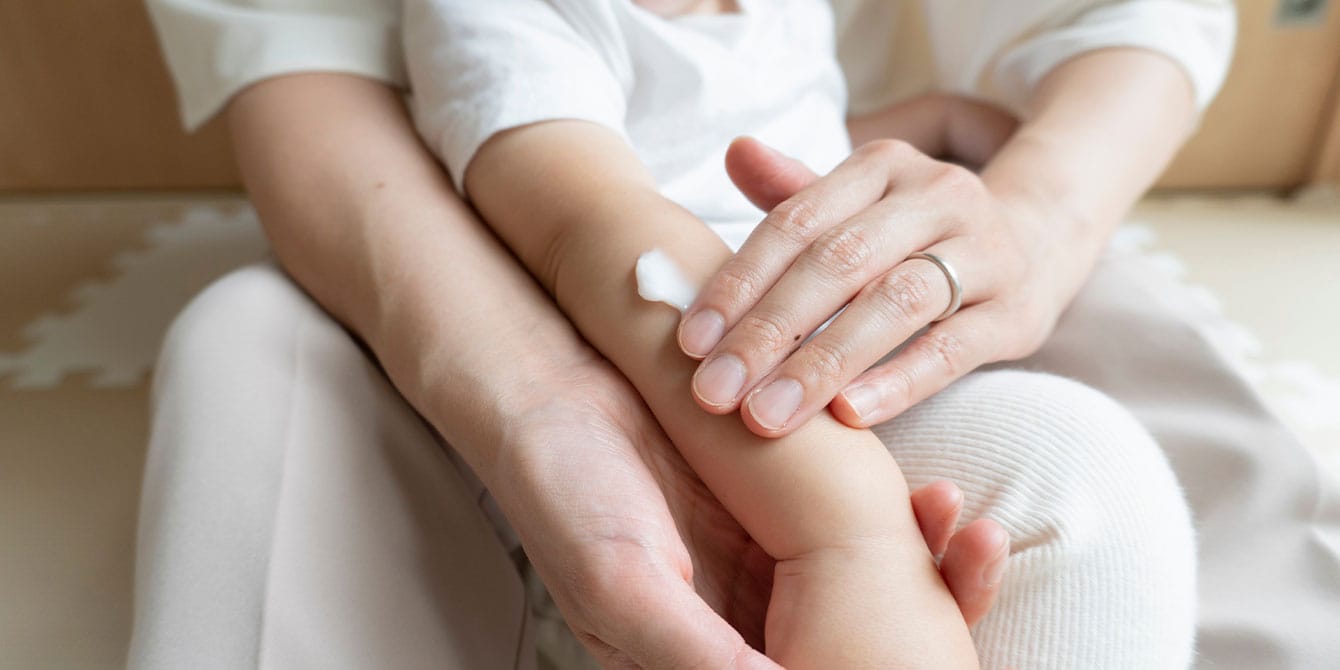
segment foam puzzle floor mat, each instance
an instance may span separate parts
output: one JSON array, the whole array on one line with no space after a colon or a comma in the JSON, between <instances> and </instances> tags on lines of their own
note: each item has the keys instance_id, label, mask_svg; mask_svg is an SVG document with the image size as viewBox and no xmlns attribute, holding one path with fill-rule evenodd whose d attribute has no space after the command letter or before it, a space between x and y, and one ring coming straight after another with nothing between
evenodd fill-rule
<instances>
[{"instance_id":1,"label":"foam puzzle floor mat","mask_svg":"<svg viewBox=\"0 0 1340 670\"><path fill-rule=\"evenodd\" d=\"M149 388L156 351L171 320L197 291L229 270L267 257L268 251L253 212L240 195L106 196L0 199L0 667L102 668L122 665L129 634L136 508L148 426ZM1216 342L1316 452L1340 471L1340 371L1308 362L1303 345L1301 361L1278 356L1252 338L1251 330L1226 317L1202 325L1216 333ZM1266 205L1257 212L1217 201L1200 205L1157 203L1136 213L1152 226L1126 228L1117 243L1213 302L1214 292L1192 284L1215 273L1198 272L1201 261L1175 252L1202 248L1181 235L1224 236L1223 219L1274 216ZM1340 267L1340 234L1308 242L1310 248L1336 241L1329 267ZM1328 295L1340 286L1340 271L1335 271ZM1335 230L1340 232L1340 206L1335 207ZM1318 351L1334 349L1334 335ZM1202 224L1172 225L1182 219ZM1233 250L1212 249L1221 256Z\"/></svg>"}]
</instances>

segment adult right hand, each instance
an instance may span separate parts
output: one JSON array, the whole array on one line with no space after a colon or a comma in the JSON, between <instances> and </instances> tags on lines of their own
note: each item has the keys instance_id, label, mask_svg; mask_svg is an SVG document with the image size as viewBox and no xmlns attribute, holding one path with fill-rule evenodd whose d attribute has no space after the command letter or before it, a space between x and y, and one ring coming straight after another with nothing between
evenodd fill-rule
<instances>
[{"instance_id":1,"label":"adult right hand","mask_svg":"<svg viewBox=\"0 0 1340 670\"><path fill-rule=\"evenodd\" d=\"M528 556L579 640L606 668L778 668L760 652L775 563L742 529L681 458L632 387L611 365L592 350L584 361L564 366L562 383L551 404L518 417L511 439L500 454L490 489L521 538ZM955 532L962 496L954 485L942 481L913 493L914 509L933 554L943 554L941 572L970 626L990 609L1006 557L1007 537L999 526L983 519Z\"/></svg>"}]
</instances>

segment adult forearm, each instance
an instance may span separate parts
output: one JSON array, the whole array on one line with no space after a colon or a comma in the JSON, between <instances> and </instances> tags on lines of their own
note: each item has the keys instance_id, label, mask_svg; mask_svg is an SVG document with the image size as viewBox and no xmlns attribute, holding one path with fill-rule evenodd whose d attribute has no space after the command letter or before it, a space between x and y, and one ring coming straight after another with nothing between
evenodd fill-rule
<instances>
[{"instance_id":1,"label":"adult forearm","mask_svg":"<svg viewBox=\"0 0 1340 670\"><path fill-rule=\"evenodd\" d=\"M989 162L982 174L983 181L1000 199L1031 212L1045 224L1058 247L1077 260L1075 270L1081 277L1065 290L1075 292L1116 225L1134 202L1148 189L1189 135L1196 113L1189 77L1172 61L1153 52L1137 49L1105 49L1082 55L1060 65L1041 82L1031 100L1022 126Z\"/></svg>"},{"instance_id":2,"label":"adult forearm","mask_svg":"<svg viewBox=\"0 0 1340 670\"><path fill-rule=\"evenodd\" d=\"M396 91L369 80L330 73L273 78L247 89L229 106L228 117L240 169L266 232L283 266L320 304L368 344L397 387L489 481L490 450L506 438L510 424L549 396L541 383L547 370L556 370L589 353L548 299L452 190L440 166L420 144Z\"/></svg>"}]
</instances>

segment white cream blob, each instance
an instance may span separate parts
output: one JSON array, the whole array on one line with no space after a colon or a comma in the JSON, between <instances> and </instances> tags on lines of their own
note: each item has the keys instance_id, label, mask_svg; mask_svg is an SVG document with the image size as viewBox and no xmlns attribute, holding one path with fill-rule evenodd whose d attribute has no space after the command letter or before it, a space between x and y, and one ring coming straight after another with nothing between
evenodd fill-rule
<instances>
[{"instance_id":1,"label":"white cream blob","mask_svg":"<svg viewBox=\"0 0 1340 670\"><path fill-rule=\"evenodd\" d=\"M638 294L643 299L652 302L661 302L673 307L682 313L691 305L698 293L699 288L687 279L678 265L661 249L654 249L641 255L636 263L635 272Z\"/></svg>"}]
</instances>

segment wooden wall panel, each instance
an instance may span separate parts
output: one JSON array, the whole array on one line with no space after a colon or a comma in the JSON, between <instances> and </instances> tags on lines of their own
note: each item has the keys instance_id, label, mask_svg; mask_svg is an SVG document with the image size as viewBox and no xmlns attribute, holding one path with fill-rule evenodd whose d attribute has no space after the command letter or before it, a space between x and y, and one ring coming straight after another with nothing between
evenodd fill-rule
<instances>
[{"instance_id":1,"label":"wooden wall panel","mask_svg":"<svg viewBox=\"0 0 1340 670\"><path fill-rule=\"evenodd\" d=\"M0 191L221 188L237 186L223 128L217 122L190 138L179 129L171 86L141 0L0 0ZM1284 26L1274 23L1278 0L1238 0L1241 24L1238 53L1225 91L1204 118L1200 131L1160 182L1165 187L1287 188L1307 181L1316 169L1318 176L1340 181L1340 131L1332 132L1324 151L1325 129L1337 123L1329 105L1340 78L1340 7L1332 6L1324 23L1312 26Z\"/></svg>"},{"instance_id":2,"label":"wooden wall panel","mask_svg":"<svg viewBox=\"0 0 1340 670\"><path fill-rule=\"evenodd\" d=\"M1318 182L1325 182L1340 187L1340 85L1338 85L1330 104L1330 117L1323 141L1313 168L1312 180Z\"/></svg>"},{"instance_id":3,"label":"wooden wall panel","mask_svg":"<svg viewBox=\"0 0 1340 670\"><path fill-rule=\"evenodd\" d=\"M1310 181L1318 147L1330 118L1329 109L1333 93L1340 84L1340 9L1333 1L1323 23L1302 25L1277 24L1276 16L1279 0L1238 0L1239 26L1237 51L1226 85L1202 121L1200 131L1176 159L1159 184L1164 187L1223 188L1288 188Z\"/></svg>"},{"instance_id":4,"label":"wooden wall panel","mask_svg":"<svg viewBox=\"0 0 1340 670\"><path fill-rule=\"evenodd\" d=\"M1 0L0 5L0 190L23 191L232 187L237 181L222 126L217 122L191 138L180 131L172 89L141 0Z\"/></svg>"}]
</instances>

